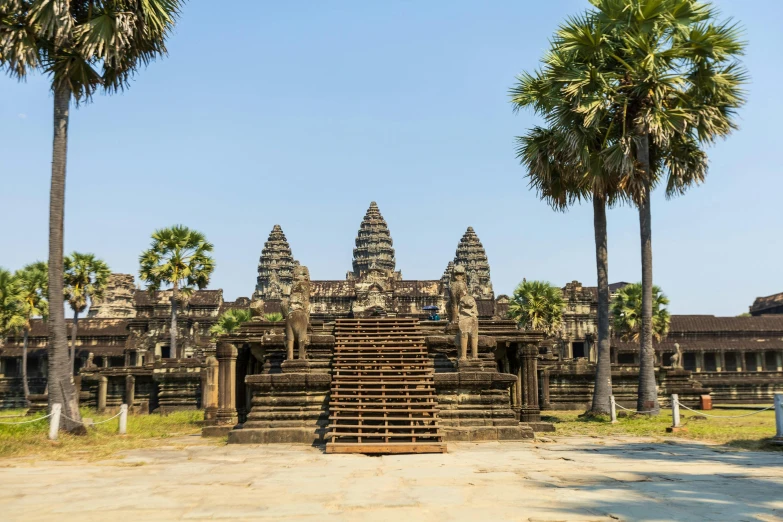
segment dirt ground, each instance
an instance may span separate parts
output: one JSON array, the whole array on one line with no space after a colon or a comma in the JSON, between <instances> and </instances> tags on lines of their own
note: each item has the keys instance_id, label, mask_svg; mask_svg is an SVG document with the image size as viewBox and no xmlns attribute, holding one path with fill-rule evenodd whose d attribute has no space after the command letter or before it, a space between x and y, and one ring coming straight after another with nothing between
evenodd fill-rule
<instances>
[{"instance_id":1,"label":"dirt ground","mask_svg":"<svg viewBox=\"0 0 783 522\"><path fill-rule=\"evenodd\" d=\"M555 437L532 442L449 444L448 454L384 456L327 455L317 448L297 446L206 446L197 436L175 440L180 445L129 451L114 459L95 462L77 461L37 461L33 458L0 460L0 519L5 521L72 520L86 521L155 520L208 520L212 519L395 522L440 521L545 521L783 520L783 453L736 451L720 446L684 441L657 442L640 437Z\"/></svg>"}]
</instances>

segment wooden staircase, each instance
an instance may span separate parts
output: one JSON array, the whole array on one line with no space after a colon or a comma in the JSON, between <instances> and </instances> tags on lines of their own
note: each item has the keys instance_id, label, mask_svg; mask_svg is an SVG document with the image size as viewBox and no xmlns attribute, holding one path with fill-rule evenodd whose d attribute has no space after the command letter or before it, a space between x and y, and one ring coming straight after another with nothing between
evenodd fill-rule
<instances>
[{"instance_id":1,"label":"wooden staircase","mask_svg":"<svg viewBox=\"0 0 783 522\"><path fill-rule=\"evenodd\" d=\"M338 319L335 326L335 347L330 402L329 442L326 447L326 453L441 453L446 451L446 444L442 441L438 421L437 396L435 392L433 367L416 319L380 318Z\"/></svg>"}]
</instances>

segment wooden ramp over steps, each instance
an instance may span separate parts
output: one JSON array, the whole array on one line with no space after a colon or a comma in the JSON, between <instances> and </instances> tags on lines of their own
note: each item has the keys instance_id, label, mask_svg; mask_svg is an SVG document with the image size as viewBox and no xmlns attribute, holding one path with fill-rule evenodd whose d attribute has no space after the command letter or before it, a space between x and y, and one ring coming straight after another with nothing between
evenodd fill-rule
<instances>
[{"instance_id":1,"label":"wooden ramp over steps","mask_svg":"<svg viewBox=\"0 0 783 522\"><path fill-rule=\"evenodd\" d=\"M446 445L442 440L438 423L437 395L435 391L433 366L416 319L378 318L361 319L337 319L335 327L335 347L330 402L330 421L326 453L441 453L446 451Z\"/></svg>"}]
</instances>

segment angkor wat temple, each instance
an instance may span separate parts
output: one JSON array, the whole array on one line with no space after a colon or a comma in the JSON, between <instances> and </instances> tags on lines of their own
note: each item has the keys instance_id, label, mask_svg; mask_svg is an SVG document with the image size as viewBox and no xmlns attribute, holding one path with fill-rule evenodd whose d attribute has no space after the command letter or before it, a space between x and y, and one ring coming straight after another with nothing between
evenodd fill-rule
<instances>
[{"instance_id":1,"label":"angkor wat temple","mask_svg":"<svg viewBox=\"0 0 783 522\"><path fill-rule=\"evenodd\" d=\"M231 436L235 442L322 441L328 428L336 438L340 427L333 425L338 397L359 393L346 372L388 375L377 390L409 396L411 389L420 390L422 411L431 411L425 426L438 416L438 430L419 432L418 440L492 440L522 438L547 425L540 423L540 409L579 409L589 405L595 368L596 289L574 281L562 288L567 305L561 330L545 340L543 333L520 330L507 316L509 297L493 293L488 256L475 231L469 226L438 280L406 280L397 268L391 232L374 201L359 225L351 268L344 279L310 281L307 269L296 259L280 225L275 225L263 247L252 297L225 301L222 290L201 290L179 303L178 331L184 358L172 359L169 348L170 291L151 293L136 287L132 275L113 274L104 300L93 304L86 319L79 320L77 344L77 376L82 404L110 409L124 402L141 412L164 412L186 408L205 408L208 421L224 430L237 425ZM711 395L716 403L769 403L775 391L783 391L783 294L756 299L749 317L673 316L669 335L656 346L660 395L664 400L672 391L695 406L701 395ZM0 407L19 407L25 404L21 381L22 335L5 339L0 347ZM620 404L634 405L638 372L638 345L612 338L614 394ZM38 319L30 331L27 367L33 410L46 402L46 326ZM254 318L237 331L214 340L208 331L222 313L230 308L250 308ZM380 346L394 346L399 360L414 360L403 370L380 362ZM269 322L268 313L285 312L286 322ZM394 387L395 378L417 383L415 388ZM303 314L303 326L291 326L290 317ZM385 442L393 441L395 427L386 426ZM293 355L293 343L301 343L299 358ZM672 364L671 355L680 352L680 364ZM367 352L350 352L371 342ZM613 293L627 283L616 283L610 288Z\"/></svg>"}]
</instances>

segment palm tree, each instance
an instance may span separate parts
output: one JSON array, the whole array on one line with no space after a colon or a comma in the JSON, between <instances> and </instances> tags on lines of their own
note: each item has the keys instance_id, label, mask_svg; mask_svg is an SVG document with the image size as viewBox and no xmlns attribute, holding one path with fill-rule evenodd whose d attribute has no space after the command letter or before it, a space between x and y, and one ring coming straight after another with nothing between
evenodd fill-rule
<instances>
[{"instance_id":1,"label":"palm tree","mask_svg":"<svg viewBox=\"0 0 783 522\"><path fill-rule=\"evenodd\" d=\"M18 279L9 271L0 267L0 347L8 335L13 334L25 327L26 319L24 313L25 304L21 286Z\"/></svg>"},{"instance_id":2,"label":"palm tree","mask_svg":"<svg viewBox=\"0 0 783 522\"><path fill-rule=\"evenodd\" d=\"M98 2L93 0L7 0L0 3L0 69L23 81L31 70L38 70L50 76L54 98L54 130L49 213L49 270L51 315L48 322L49 336L49 410L54 403L62 404L65 417L61 425L65 431L84 432L68 359L63 289L63 229L68 128L70 103L90 100L97 90L112 93L124 90L137 69L166 54L165 41L173 26L181 5L182 0L115 0Z\"/></svg>"},{"instance_id":3,"label":"palm tree","mask_svg":"<svg viewBox=\"0 0 783 522\"><path fill-rule=\"evenodd\" d=\"M48 286L48 271L46 262L39 261L27 265L16 272L14 276L18 283L21 297L23 302L22 312L24 320L23 328L23 347L22 368L23 386L25 401L28 402L30 395L27 374L27 361L28 339L31 328L31 320L35 317L47 318L49 308L49 304L47 300Z\"/></svg>"},{"instance_id":4,"label":"palm tree","mask_svg":"<svg viewBox=\"0 0 783 522\"><path fill-rule=\"evenodd\" d=\"M616 334L620 336L622 340L627 341L638 342L641 336L643 288L641 283L628 285L617 291L611 307L614 329ZM668 334L670 323L670 315L666 307L670 301L658 286L653 286L654 297L653 304L653 336L658 343Z\"/></svg>"},{"instance_id":5,"label":"palm tree","mask_svg":"<svg viewBox=\"0 0 783 522\"><path fill-rule=\"evenodd\" d=\"M579 57L573 53L562 52L555 38L552 47L543 59L543 69L531 74L521 75L511 93L515 111L529 106L546 119L548 128L536 127L518 139L518 157L526 168L531 187L555 210L564 211L573 204L584 199L590 199L593 205L598 304L597 311L597 362L592 405L589 411L596 414L608 414L610 410L610 398L612 394L609 313L610 296L608 274L608 252L606 208L624 199L619 186L620 179L616 173L605 168L602 153L612 124L608 110L596 116L601 119L591 127L585 126L581 115L573 111L571 105L562 97L563 78L576 68ZM591 26L589 18L581 22L593 32L584 35L584 46L594 46L601 38L594 38L597 28ZM593 61L601 58L599 54L591 57Z\"/></svg>"},{"instance_id":6,"label":"palm tree","mask_svg":"<svg viewBox=\"0 0 783 522\"><path fill-rule=\"evenodd\" d=\"M640 342L640 372L637 410L658 412L652 343L653 290L650 194L657 184L665 180L667 197L683 194L689 188L703 181L708 168L703 145L728 134L736 127L734 119L737 108L743 104L746 74L737 59L744 50L737 26L729 22L715 22L716 13L710 5L692 0L592 0L595 9L568 21L558 33L555 44L564 52L574 55L574 67L562 76L561 94L588 127L600 125L606 112L613 116L604 156L607 169L619 172L622 178L620 187L639 208L643 291Z\"/></svg>"},{"instance_id":7,"label":"palm tree","mask_svg":"<svg viewBox=\"0 0 783 522\"><path fill-rule=\"evenodd\" d=\"M74 252L64 258L64 296L73 311L73 326L71 334L71 347L70 356L71 372L75 371L75 363L76 343L78 328L78 317L94 299L102 298L111 273L107 264L100 259L96 258L94 254Z\"/></svg>"},{"instance_id":8,"label":"palm tree","mask_svg":"<svg viewBox=\"0 0 783 522\"><path fill-rule=\"evenodd\" d=\"M176 225L170 228L156 230L153 234L150 248L140 255L140 278L147 282L148 289L152 294L164 285L172 285L170 337L171 341L170 356L177 359L182 356L177 349L177 302L181 294L189 297L195 287L202 289L208 285L212 273L215 267L213 259L207 254L213 251L213 245L207 241L204 234L181 225Z\"/></svg>"},{"instance_id":9,"label":"palm tree","mask_svg":"<svg viewBox=\"0 0 783 522\"><path fill-rule=\"evenodd\" d=\"M220 316L216 324L215 324L210 328L210 332L214 338L215 337L231 333L239 328L244 323L251 319L251 311L248 309L229 309Z\"/></svg>"},{"instance_id":10,"label":"palm tree","mask_svg":"<svg viewBox=\"0 0 783 522\"><path fill-rule=\"evenodd\" d=\"M560 327L565 304L561 289L545 281L528 281L524 280L516 288L509 303L508 315L516 321L521 328L546 331L550 335Z\"/></svg>"}]
</instances>

